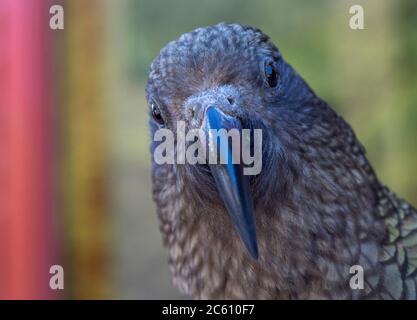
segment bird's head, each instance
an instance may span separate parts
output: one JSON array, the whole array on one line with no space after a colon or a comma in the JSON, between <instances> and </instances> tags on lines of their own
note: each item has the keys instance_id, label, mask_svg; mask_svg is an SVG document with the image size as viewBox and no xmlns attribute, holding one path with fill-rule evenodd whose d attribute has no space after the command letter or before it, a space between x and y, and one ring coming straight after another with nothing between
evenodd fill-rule
<instances>
[{"instance_id":1,"label":"bird's head","mask_svg":"<svg viewBox=\"0 0 417 320\"><path fill-rule=\"evenodd\" d=\"M200 129L209 136L209 129L216 129L262 129L262 171L255 175L243 175L244 164L232 163L234 155L229 144L224 151L230 155L228 162L221 164L193 164L176 165L178 174L187 182L196 201L201 201L200 205L207 206L224 205L240 236L252 256L256 259L258 255L255 228L254 207L261 206L267 208L270 199L286 201L293 182L302 171L298 165L301 158L306 141L302 141L306 131L312 128L319 115L308 102L317 98L308 86L282 58L278 50L266 35L257 29L234 24L223 24L197 29L180 37L163 48L151 65L146 92L149 106L150 124L153 138L157 130L162 128L177 132L179 120L184 122L186 131L192 129ZM152 141L152 152L162 142ZM221 148L215 148L208 151L207 157L212 152L218 152ZM178 152L177 139L174 153ZM312 132L319 134L320 128Z\"/></svg>"}]
</instances>

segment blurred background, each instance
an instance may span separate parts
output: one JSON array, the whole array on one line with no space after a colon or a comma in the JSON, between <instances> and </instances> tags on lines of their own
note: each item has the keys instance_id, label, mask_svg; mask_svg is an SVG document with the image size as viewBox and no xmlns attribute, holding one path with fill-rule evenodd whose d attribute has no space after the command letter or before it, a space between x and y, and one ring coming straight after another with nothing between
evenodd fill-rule
<instances>
[{"instance_id":1,"label":"blurred background","mask_svg":"<svg viewBox=\"0 0 417 320\"><path fill-rule=\"evenodd\" d=\"M98 298L161 299L182 297L172 285L151 194L149 140L144 89L150 63L166 43L195 28L225 21L252 25L260 28L271 37L284 56L307 81L316 93L332 105L352 126L368 152L368 156L381 180L416 207L417 200L417 2L412 0L297 1L189 0L164 1L160 0L56 0L0 0L0 298ZM65 271L65 290L52 291L49 287L49 266L61 264ZM364 7L365 30L349 29L349 7L358 3ZM64 30L51 30L49 9L55 3L64 7Z\"/></svg>"}]
</instances>

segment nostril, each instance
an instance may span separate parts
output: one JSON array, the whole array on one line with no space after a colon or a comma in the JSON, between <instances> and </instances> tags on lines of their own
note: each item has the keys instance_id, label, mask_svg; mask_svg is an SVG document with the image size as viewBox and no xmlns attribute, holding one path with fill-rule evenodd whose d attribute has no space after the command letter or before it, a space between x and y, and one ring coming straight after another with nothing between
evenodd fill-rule
<instances>
[{"instance_id":1,"label":"nostril","mask_svg":"<svg viewBox=\"0 0 417 320\"><path fill-rule=\"evenodd\" d=\"M195 112L194 108L190 108L188 111L188 112L190 116L190 117L194 117L195 113Z\"/></svg>"},{"instance_id":2,"label":"nostril","mask_svg":"<svg viewBox=\"0 0 417 320\"><path fill-rule=\"evenodd\" d=\"M229 96L230 97L227 97L228 102L232 105L234 104L234 99L233 98Z\"/></svg>"}]
</instances>

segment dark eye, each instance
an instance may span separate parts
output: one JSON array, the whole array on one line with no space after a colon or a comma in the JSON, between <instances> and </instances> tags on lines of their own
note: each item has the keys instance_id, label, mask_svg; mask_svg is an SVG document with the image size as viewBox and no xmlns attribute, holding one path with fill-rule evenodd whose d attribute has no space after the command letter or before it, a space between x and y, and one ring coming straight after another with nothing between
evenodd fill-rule
<instances>
[{"instance_id":1,"label":"dark eye","mask_svg":"<svg viewBox=\"0 0 417 320\"><path fill-rule=\"evenodd\" d=\"M161 112L158 106L155 102L156 101L152 101L151 104L151 110L152 116L155 121L160 124L164 124L164 120L162 116Z\"/></svg>"},{"instance_id":2,"label":"dark eye","mask_svg":"<svg viewBox=\"0 0 417 320\"><path fill-rule=\"evenodd\" d=\"M272 61L268 61L267 63L266 61L264 68L265 78L267 82L270 87L276 87L276 86L278 82L278 74L275 65Z\"/></svg>"}]
</instances>

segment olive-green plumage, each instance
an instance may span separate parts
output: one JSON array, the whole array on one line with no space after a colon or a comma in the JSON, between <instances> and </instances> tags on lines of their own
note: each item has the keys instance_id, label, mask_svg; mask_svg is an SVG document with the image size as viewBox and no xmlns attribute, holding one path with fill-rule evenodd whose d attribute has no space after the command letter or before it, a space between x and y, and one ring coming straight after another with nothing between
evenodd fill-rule
<instances>
[{"instance_id":1,"label":"olive-green plumage","mask_svg":"<svg viewBox=\"0 0 417 320\"><path fill-rule=\"evenodd\" d=\"M377 213L383 221L387 231L378 260L381 264L383 270L383 274L376 285L373 285L374 290L378 290L378 297L389 299L417 299L417 215L416 210L403 200L398 198L386 188L382 187L377 194L379 198L378 204L376 208Z\"/></svg>"}]
</instances>

